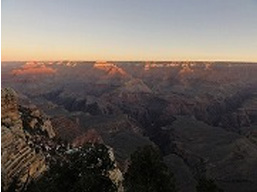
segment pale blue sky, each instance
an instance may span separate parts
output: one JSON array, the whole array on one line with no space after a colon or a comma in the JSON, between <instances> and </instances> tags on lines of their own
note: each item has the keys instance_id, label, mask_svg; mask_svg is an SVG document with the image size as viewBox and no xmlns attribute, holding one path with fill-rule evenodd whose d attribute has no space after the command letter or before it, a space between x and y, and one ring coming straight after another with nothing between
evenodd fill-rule
<instances>
[{"instance_id":1,"label":"pale blue sky","mask_svg":"<svg viewBox=\"0 0 257 192\"><path fill-rule=\"evenodd\" d=\"M83 60L226 60L257 61L257 0L252 0L2 0L2 60L55 60L60 59Z\"/></svg>"}]
</instances>

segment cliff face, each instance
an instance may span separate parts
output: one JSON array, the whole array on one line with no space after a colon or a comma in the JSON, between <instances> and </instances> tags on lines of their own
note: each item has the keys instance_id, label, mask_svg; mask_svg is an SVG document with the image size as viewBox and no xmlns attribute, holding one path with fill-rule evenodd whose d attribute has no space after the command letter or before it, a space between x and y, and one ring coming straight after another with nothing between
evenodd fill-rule
<instances>
[{"instance_id":1,"label":"cliff face","mask_svg":"<svg viewBox=\"0 0 257 192\"><path fill-rule=\"evenodd\" d=\"M42 113L35 107L29 106L31 107L20 106L19 104L17 95L14 90L7 88L1 90L2 96L1 98L2 102L1 130L2 144L1 146L2 154L2 188L4 191L8 190L10 186L15 185L15 191L22 191L25 189L32 179L37 179L43 172L47 170L48 166L51 162L56 161L57 155L60 159L64 159L65 155L64 154L67 149L62 144L58 144L52 140L56 135L49 118ZM108 152L112 161L115 162L114 169L109 171L109 176L110 178L118 188L118 191L123 191L122 182L123 178L122 174L115 161L113 150L110 148ZM73 124L69 124L71 128ZM63 124L60 121L59 124Z\"/></svg>"},{"instance_id":2,"label":"cliff face","mask_svg":"<svg viewBox=\"0 0 257 192\"><path fill-rule=\"evenodd\" d=\"M38 127L36 128L41 131L46 133L47 137L52 137L55 135L51 127L50 122L43 118L40 113L36 114L31 111L30 116L25 113L24 109L20 110L16 93L11 89L7 88L1 90L1 107L2 111L1 116L1 135L2 141L1 146L2 182L2 186L5 191L12 183L16 182L17 188L22 189L30 180L39 176L46 168L46 161L42 151L40 148L37 149L33 139L36 133L35 131L33 132L32 128ZM37 134L37 137L40 137L40 134ZM27 130L31 129L31 131Z\"/></svg>"}]
</instances>

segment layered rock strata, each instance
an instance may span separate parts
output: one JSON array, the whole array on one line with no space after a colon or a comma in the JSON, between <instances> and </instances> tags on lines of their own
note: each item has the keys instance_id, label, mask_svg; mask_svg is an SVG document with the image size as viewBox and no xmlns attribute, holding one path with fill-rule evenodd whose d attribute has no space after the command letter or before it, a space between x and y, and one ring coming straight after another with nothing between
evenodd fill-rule
<instances>
[{"instance_id":1,"label":"layered rock strata","mask_svg":"<svg viewBox=\"0 0 257 192\"><path fill-rule=\"evenodd\" d=\"M19 111L18 100L15 91L9 88L1 89L1 136L2 140L1 145L1 162L2 168L1 172L2 176L2 186L4 190L7 190L10 185L17 185L18 191L26 187L30 180L37 177L47 168L46 161L45 157L40 149L35 147L36 146L33 142L33 135L25 129L37 128L43 131L50 137L54 137L54 133L52 128L50 122L42 118L42 117L39 113L37 114L31 112L31 116L26 116L23 111ZM24 127L26 124L25 120L26 118L31 120L27 123L31 126Z\"/></svg>"}]
</instances>

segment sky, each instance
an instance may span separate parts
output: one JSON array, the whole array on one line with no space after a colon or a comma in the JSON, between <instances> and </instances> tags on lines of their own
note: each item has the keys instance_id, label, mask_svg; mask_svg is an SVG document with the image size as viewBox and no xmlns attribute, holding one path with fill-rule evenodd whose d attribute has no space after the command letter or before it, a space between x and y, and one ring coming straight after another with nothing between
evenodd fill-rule
<instances>
[{"instance_id":1,"label":"sky","mask_svg":"<svg viewBox=\"0 0 257 192\"><path fill-rule=\"evenodd\" d=\"M257 62L257 0L22 0L2 0L2 7L1 56L2 61L35 60L146 60L182 60L241 61L248 61Z\"/></svg>"}]
</instances>

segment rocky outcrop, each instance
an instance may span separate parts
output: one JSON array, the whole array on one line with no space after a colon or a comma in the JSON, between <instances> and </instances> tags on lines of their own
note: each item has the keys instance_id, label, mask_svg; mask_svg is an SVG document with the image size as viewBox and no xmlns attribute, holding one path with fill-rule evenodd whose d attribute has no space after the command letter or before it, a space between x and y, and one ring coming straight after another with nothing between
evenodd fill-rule
<instances>
[{"instance_id":1,"label":"rocky outcrop","mask_svg":"<svg viewBox=\"0 0 257 192\"><path fill-rule=\"evenodd\" d=\"M36 131L32 129L37 129L44 132L49 136L46 137L54 137L55 134L52 129L50 122L42 117L39 111L27 109L27 113L29 110L29 114L25 113L24 109L19 110L18 101L16 93L11 89L7 88L1 90L1 107L2 111L1 120L1 136L2 140L1 147L1 162L2 168L1 172L2 176L2 186L5 191L11 184L15 182L18 191L26 187L30 180L37 177L44 171L45 171L47 166L45 157L43 153L40 149L35 147L36 145L33 140L33 133L35 136ZM41 135L36 135L39 137Z\"/></svg>"},{"instance_id":2,"label":"rocky outcrop","mask_svg":"<svg viewBox=\"0 0 257 192\"><path fill-rule=\"evenodd\" d=\"M20 106L19 109L19 110L21 113L21 118L23 123L24 129L32 134L39 133L44 134L50 138L54 138L56 134L55 133L52 126L50 119L47 117L36 108L29 108Z\"/></svg>"},{"instance_id":3,"label":"rocky outcrop","mask_svg":"<svg viewBox=\"0 0 257 192\"><path fill-rule=\"evenodd\" d=\"M8 127L2 126L1 129L2 143L1 147L2 155L1 161L2 167L2 186L5 191L10 185L12 183L17 179L17 188L21 189L21 188L25 187L28 182L32 179L37 177L46 169L46 165L44 156L40 153L36 153L35 149L31 148L26 141L24 137L25 135L21 133L17 133L14 127Z\"/></svg>"},{"instance_id":4,"label":"rocky outcrop","mask_svg":"<svg viewBox=\"0 0 257 192\"><path fill-rule=\"evenodd\" d=\"M19 117L18 108L18 101L16 93L12 89L8 88L1 90L1 117L2 123L11 123L15 124L17 120L18 122L20 117L20 115Z\"/></svg>"},{"instance_id":5,"label":"rocky outcrop","mask_svg":"<svg viewBox=\"0 0 257 192\"><path fill-rule=\"evenodd\" d=\"M110 170L109 173L109 177L117 187L118 191L119 192L123 192L124 190L122 183L124 178L123 179L123 175L122 173L118 167L115 161L115 159L114 152L112 148L109 148L109 151L108 151L110 159L111 159L111 161L115 162L114 165L114 169Z\"/></svg>"}]
</instances>

